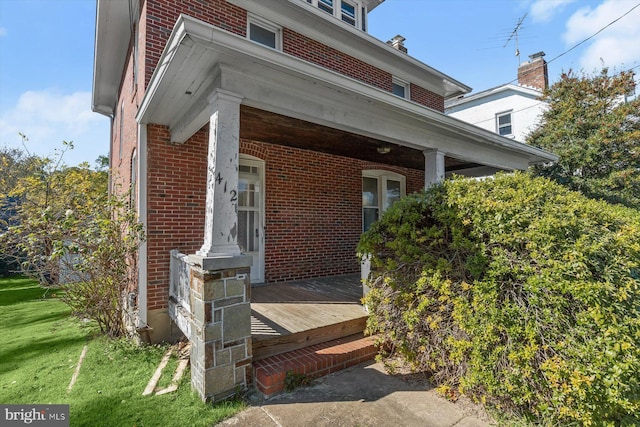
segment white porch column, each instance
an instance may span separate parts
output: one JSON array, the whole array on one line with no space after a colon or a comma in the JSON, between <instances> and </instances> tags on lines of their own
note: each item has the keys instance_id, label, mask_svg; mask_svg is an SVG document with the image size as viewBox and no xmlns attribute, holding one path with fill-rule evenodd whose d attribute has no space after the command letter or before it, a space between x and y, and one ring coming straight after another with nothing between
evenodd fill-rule
<instances>
[{"instance_id":1,"label":"white porch column","mask_svg":"<svg viewBox=\"0 0 640 427\"><path fill-rule=\"evenodd\" d=\"M229 257L240 255L240 249L237 243L238 223L237 213L239 149L240 109L242 97L227 91L216 89L208 100L211 112L209 137L206 205L204 243L197 255L208 258Z\"/></svg>"},{"instance_id":2,"label":"white porch column","mask_svg":"<svg viewBox=\"0 0 640 427\"><path fill-rule=\"evenodd\" d=\"M444 180L445 174L445 153L436 149L431 150L426 150L423 152L425 157L425 189Z\"/></svg>"}]
</instances>

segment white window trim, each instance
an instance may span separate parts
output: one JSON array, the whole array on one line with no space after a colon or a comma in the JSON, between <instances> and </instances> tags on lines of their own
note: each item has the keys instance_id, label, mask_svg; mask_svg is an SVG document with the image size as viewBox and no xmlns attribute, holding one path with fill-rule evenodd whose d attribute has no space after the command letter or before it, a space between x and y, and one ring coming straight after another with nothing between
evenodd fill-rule
<instances>
[{"instance_id":1,"label":"white window trim","mask_svg":"<svg viewBox=\"0 0 640 427\"><path fill-rule=\"evenodd\" d=\"M396 84L396 85L404 87L404 99L411 99L410 94L410 83L394 76L392 76L392 84Z\"/></svg>"},{"instance_id":2,"label":"white window trim","mask_svg":"<svg viewBox=\"0 0 640 427\"><path fill-rule=\"evenodd\" d=\"M130 208L137 211L137 188L138 184L137 179L138 164L137 151L134 147L131 157L130 174L131 174L130 179Z\"/></svg>"},{"instance_id":3,"label":"white window trim","mask_svg":"<svg viewBox=\"0 0 640 427\"><path fill-rule=\"evenodd\" d=\"M508 137L512 137L514 134L514 121L513 110L509 110L507 111L503 111L495 114L496 134L500 135L500 129L501 127L505 127L507 125L501 126L500 126L499 122L499 118L508 115L510 116L510 120L509 125L511 127L511 131L509 134L501 135L501 136Z\"/></svg>"},{"instance_id":4,"label":"white window trim","mask_svg":"<svg viewBox=\"0 0 640 427\"><path fill-rule=\"evenodd\" d=\"M406 196L406 176L386 170L362 170L362 178L368 177L377 179L378 185L378 219L386 210L387 180L400 181L400 196L401 198ZM362 223L362 229L364 229L364 216L363 214ZM361 209L365 209L363 205Z\"/></svg>"},{"instance_id":5,"label":"white window trim","mask_svg":"<svg viewBox=\"0 0 640 427\"><path fill-rule=\"evenodd\" d=\"M248 14L247 19L246 35L247 39L255 43L265 47L272 48L256 41L251 40L250 35L250 30L251 24L261 27L267 30L275 33L275 50L282 51L283 42L282 41L282 27L275 24L274 23L252 14Z\"/></svg>"},{"instance_id":6,"label":"white window trim","mask_svg":"<svg viewBox=\"0 0 640 427\"><path fill-rule=\"evenodd\" d=\"M123 99L121 102L120 110L119 125L119 159L121 162L123 158L124 136L124 112L125 104Z\"/></svg>"},{"instance_id":7,"label":"white window trim","mask_svg":"<svg viewBox=\"0 0 640 427\"><path fill-rule=\"evenodd\" d=\"M345 0L345 2L355 7L355 25L352 25L342 20L342 0L333 0L333 12L334 13L330 14L346 25L365 31L367 22L366 21L366 17L367 11L363 4L358 0ZM330 15L329 13L318 7L318 0L303 0L317 8L327 15Z\"/></svg>"},{"instance_id":8,"label":"white window trim","mask_svg":"<svg viewBox=\"0 0 640 427\"><path fill-rule=\"evenodd\" d=\"M266 196L265 161L257 157L241 153L239 157L239 165L254 167L258 167L260 172L259 177L262 187L259 193L260 212L259 241L260 248L259 255L259 265L255 266L258 270L258 283L264 282L266 265L265 262L265 232L266 210Z\"/></svg>"}]
</instances>

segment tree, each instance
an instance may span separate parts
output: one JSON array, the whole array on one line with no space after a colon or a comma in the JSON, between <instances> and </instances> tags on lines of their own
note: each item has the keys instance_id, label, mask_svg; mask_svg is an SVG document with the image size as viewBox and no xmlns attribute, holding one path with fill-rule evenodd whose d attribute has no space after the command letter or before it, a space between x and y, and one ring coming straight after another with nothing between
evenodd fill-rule
<instances>
[{"instance_id":1,"label":"tree","mask_svg":"<svg viewBox=\"0 0 640 427\"><path fill-rule=\"evenodd\" d=\"M95 320L103 333L114 337L127 333L126 315L132 298L128 298L129 291L135 289L137 274L136 255L139 246L144 239L144 231L129 203L127 191L122 195L108 195L108 173L104 156L97 160L97 170L90 169L88 162L70 168L63 163L63 155L74 145L64 141L63 148L52 157L32 156L25 147L25 151L4 149L0 172L0 181L3 185L0 194L4 216L0 218L0 251L19 261L23 273L38 279L41 285L63 287L62 298L77 316Z\"/></svg>"},{"instance_id":2,"label":"tree","mask_svg":"<svg viewBox=\"0 0 640 427\"><path fill-rule=\"evenodd\" d=\"M37 156L30 153L27 148L27 137L22 134L24 150L14 149L4 149L0 181L3 185L0 194L5 215L3 222L5 230L0 238L5 254L20 261L23 272L38 279L41 284L51 284L57 282L59 262L52 258L54 242L65 238L61 225L68 211L76 212L80 211L93 212L103 204L106 196L108 175L106 171L93 171L86 162L71 168L63 163L65 153L74 147L71 142L63 142L63 147L52 157Z\"/></svg>"},{"instance_id":3,"label":"tree","mask_svg":"<svg viewBox=\"0 0 640 427\"><path fill-rule=\"evenodd\" d=\"M548 177L589 197L640 208L640 98L625 103L625 96L635 89L634 73L627 71L612 76L606 68L596 75L577 75L570 71L561 75L561 79L544 92L543 99L549 102L549 108L543 113L541 125L527 139L528 143L554 152L560 156L560 160L554 164L537 166L532 170L534 174Z\"/></svg>"},{"instance_id":4,"label":"tree","mask_svg":"<svg viewBox=\"0 0 640 427\"><path fill-rule=\"evenodd\" d=\"M17 209L21 204L22 197L14 192L20 181L30 175L36 174L40 169L42 164L41 159L31 155L26 151L16 148L0 147L0 234L3 235L9 227L19 224L18 213ZM4 276L16 271L20 271L20 265L23 259L20 250L14 246L5 246L0 253L0 275ZM23 140L27 138L23 136Z\"/></svg>"}]
</instances>

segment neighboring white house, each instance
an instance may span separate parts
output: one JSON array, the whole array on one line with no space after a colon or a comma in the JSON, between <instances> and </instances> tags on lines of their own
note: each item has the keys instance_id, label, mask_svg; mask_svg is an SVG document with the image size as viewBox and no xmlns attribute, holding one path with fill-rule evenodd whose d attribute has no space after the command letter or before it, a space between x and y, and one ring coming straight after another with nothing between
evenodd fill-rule
<instances>
[{"instance_id":1,"label":"neighboring white house","mask_svg":"<svg viewBox=\"0 0 640 427\"><path fill-rule=\"evenodd\" d=\"M445 114L460 119L466 122L497 133L520 142L524 142L528 134L538 126L540 117L546 105L540 98L543 92L548 86L548 78L547 63L543 58L545 52L539 52L529 57L530 61L523 64L518 68L518 84L508 84L488 89L478 93L449 100L445 102Z\"/></svg>"}]
</instances>

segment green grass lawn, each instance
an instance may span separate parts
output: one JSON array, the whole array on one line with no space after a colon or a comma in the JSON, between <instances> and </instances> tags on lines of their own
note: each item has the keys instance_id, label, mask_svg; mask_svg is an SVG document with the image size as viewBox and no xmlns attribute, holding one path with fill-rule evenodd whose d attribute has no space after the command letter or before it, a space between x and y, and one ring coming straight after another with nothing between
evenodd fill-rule
<instances>
[{"instance_id":1,"label":"green grass lawn","mask_svg":"<svg viewBox=\"0 0 640 427\"><path fill-rule=\"evenodd\" d=\"M82 322L69 316L68 307L56 298L56 291L42 289L32 280L16 277L0 281L0 404L70 404L70 421L73 426L210 426L240 411L245 406L242 402L236 401L213 405L204 404L190 389L190 374L186 372L177 392L159 396L141 396L167 347L155 346L137 347L127 341L106 339L97 335L97 328L90 322ZM67 389L85 343L89 348L75 385L69 393ZM177 361L173 359L164 372L160 385L170 383Z\"/></svg>"}]
</instances>

